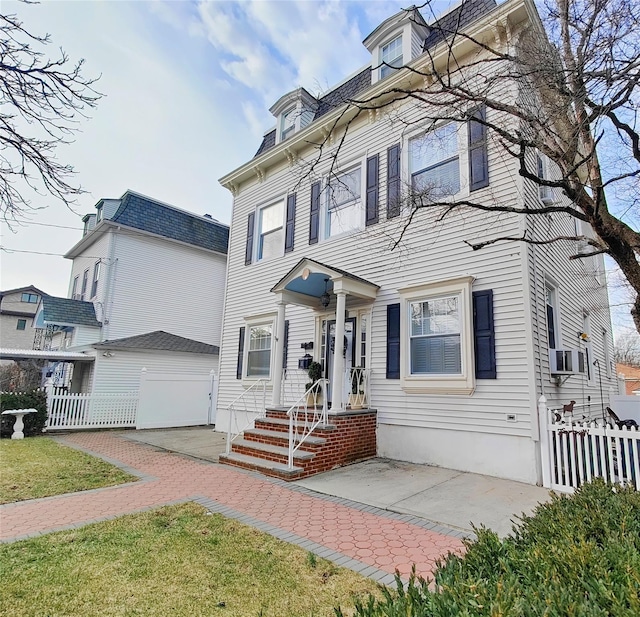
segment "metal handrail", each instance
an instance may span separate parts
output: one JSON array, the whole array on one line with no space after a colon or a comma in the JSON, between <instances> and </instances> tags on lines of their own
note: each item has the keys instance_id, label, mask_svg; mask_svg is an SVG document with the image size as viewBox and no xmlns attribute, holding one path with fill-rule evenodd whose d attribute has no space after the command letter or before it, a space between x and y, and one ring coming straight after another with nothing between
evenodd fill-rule
<instances>
[{"instance_id":1,"label":"metal handrail","mask_svg":"<svg viewBox=\"0 0 640 617\"><path fill-rule=\"evenodd\" d=\"M288 468L292 471L294 454L320 424L326 425L328 421L327 400L327 379L319 379L291 406L287 412L289 419L289 437L288 460ZM299 427L298 421L302 413L304 418L304 425ZM318 407L321 398L322 406ZM299 428L303 429L300 433Z\"/></svg>"},{"instance_id":2,"label":"metal handrail","mask_svg":"<svg viewBox=\"0 0 640 617\"><path fill-rule=\"evenodd\" d=\"M266 414L266 387L268 379L261 378L256 381L231 403L227 407L229 414L229 420L227 433L226 454L230 454L232 441L254 424L255 420L265 416ZM238 429L238 413L243 413L248 414L255 414L242 429ZM253 397L253 408L248 407L245 398L249 395ZM261 393L257 390L261 385L262 399L260 405L257 396ZM236 432L232 434L232 420L235 421ZM241 401L245 404L240 406Z\"/></svg>"}]
</instances>

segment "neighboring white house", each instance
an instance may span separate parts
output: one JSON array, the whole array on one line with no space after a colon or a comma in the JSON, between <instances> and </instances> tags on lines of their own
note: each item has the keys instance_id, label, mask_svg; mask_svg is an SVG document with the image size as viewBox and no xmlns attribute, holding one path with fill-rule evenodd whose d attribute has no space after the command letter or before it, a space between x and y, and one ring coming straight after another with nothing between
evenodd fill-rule
<instances>
[{"instance_id":1,"label":"neighboring white house","mask_svg":"<svg viewBox=\"0 0 640 617\"><path fill-rule=\"evenodd\" d=\"M207 375L213 370L217 373L229 227L207 216L198 216L128 190L120 199L102 199L96 206L97 213L84 216L85 227L83 237L64 257L73 260L68 298L45 297L39 306L34 325L43 330L41 349L61 349L71 352L83 352L92 361L76 363L71 380L71 392L114 393L137 391L142 369L169 375Z\"/></svg>"},{"instance_id":2,"label":"neighboring white house","mask_svg":"<svg viewBox=\"0 0 640 617\"><path fill-rule=\"evenodd\" d=\"M395 103L388 112L350 113L344 101L352 97L363 100L408 78L408 62L419 69L425 48L440 63L449 51L416 9L396 14L381 24L364 42L371 55L371 64L317 99L302 88L283 96L271 109L277 125L266 133L255 157L220 180L234 195L220 365L217 430L226 430L230 422L228 406L250 388L259 389L265 379L270 405L290 404L283 387L306 352L322 363L334 415L346 410L352 367L364 367L368 384L368 406L377 410L377 453L381 456L536 483L540 479L537 399L545 393L551 407L576 400L576 413L597 414L615 381L610 320L602 256L570 262L571 246L497 243L474 252L463 240L522 235L527 228L532 234L574 235L574 219L559 213L531 223L514 214L493 215L470 209L437 222L436 215L425 211L408 225L403 201L407 188L423 180L454 186L455 200L474 194L474 199L536 205L542 199L536 187L518 174L517 160L503 157L494 137L472 122L442 124L431 130L424 109L407 100ZM478 0L454 9L447 19L457 19L468 34L479 39L498 22L515 30L536 11L530 0L510 0L498 6L491 0ZM516 84L507 84L504 97L516 95ZM390 248L404 229L403 241L395 251ZM471 137L470 128L483 135L479 142Z\"/></svg>"}]
</instances>

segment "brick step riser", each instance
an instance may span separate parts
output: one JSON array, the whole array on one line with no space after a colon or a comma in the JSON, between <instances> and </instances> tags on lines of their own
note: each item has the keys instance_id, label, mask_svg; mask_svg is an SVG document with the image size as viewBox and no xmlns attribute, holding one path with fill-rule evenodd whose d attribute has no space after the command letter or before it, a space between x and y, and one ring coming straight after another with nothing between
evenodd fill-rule
<instances>
[{"instance_id":1,"label":"brick step riser","mask_svg":"<svg viewBox=\"0 0 640 617\"><path fill-rule=\"evenodd\" d=\"M268 418L263 418L255 421L255 428L279 432L288 435L289 431L289 425L270 423ZM315 428L312 434L318 437L325 437L333 431L333 428L324 428L320 426Z\"/></svg>"},{"instance_id":2,"label":"brick step riser","mask_svg":"<svg viewBox=\"0 0 640 617\"><path fill-rule=\"evenodd\" d=\"M288 462L288 455L269 452L254 449L246 445L238 446L234 444L232 448L232 452L266 460L286 465ZM294 454L294 465L297 467L304 467L309 461L296 458Z\"/></svg>"},{"instance_id":3,"label":"brick step riser","mask_svg":"<svg viewBox=\"0 0 640 617\"><path fill-rule=\"evenodd\" d=\"M273 436L253 435L250 433L245 433L243 437L246 441L288 448L289 442L288 433L283 434L283 436ZM310 452L318 452L324 444L319 444L304 442L300 449Z\"/></svg>"},{"instance_id":4,"label":"brick step riser","mask_svg":"<svg viewBox=\"0 0 640 617\"><path fill-rule=\"evenodd\" d=\"M278 410L266 410L266 418L283 419L289 419L287 412ZM317 417L317 413L307 412L309 419ZM298 414L299 419L304 419L304 412L300 411Z\"/></svg>"}]
</instances>

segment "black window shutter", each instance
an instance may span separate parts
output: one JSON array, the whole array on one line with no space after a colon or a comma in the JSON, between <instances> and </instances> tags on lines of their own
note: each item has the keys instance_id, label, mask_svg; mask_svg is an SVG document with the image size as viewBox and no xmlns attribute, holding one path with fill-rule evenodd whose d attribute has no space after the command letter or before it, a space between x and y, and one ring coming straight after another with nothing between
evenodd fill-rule
<instances>
[{"instance_id":1,"label":"black window shutter","mask_svg":"<svg viewBox=\"0 0 640 617\"><path fill-rule=\"evenodd\" d=\"M485 125L473 119L477 118L484 121L486 117L486 107L483 105L475 110L468 122L469 164L470 186L470 192L485 187L489 185L488 166L487 133Z\"/></svg>"},{"instance_id":2,"label":"black window shutter","mask_svg":"<svg viewBox=\"0 0 640 617\"><path fill-rule=\"evenodd\" d=\"M379 156L377 155L367 158L366 177L366 225L368 226L379 222Z\"/></svg>"},{"instance_id":3,"label":"black window shutter","mask_svg":"<svg viewBox=\"0 0 640 617\"><path fill-rule=\"evenodd\" d=\"M547 304L546 308L547 316L548 342L549 349L556 349L555 334L555 321L554 310L553 306Z\"/></svg>"},{"instance_id":4,"label":"black window shutter","mask_svg":"<svg viewBox=\"0 0 640 617\"><path fill-rule=\"evenodd\" d=\"M491 290L473 292L473 317L475 348L475 374L477 379L496 379L495 337L494 332L493 305L493 291Z\"/></svg>"},{"instance_id":5,"label":"black window shutter","mask_svg":"<svg viewBox=\"0 0 640 617\"><path fill-rule=\"evenodd\" d=\"M288 195L287 200L286 222L285 239L285 253L293 251L294 247L295 218L296 202L296 193Z\"/></svg>"},{"instance_id":6,"label":"black window shutter","mask_svg":"<svg viewBox=\"0 0 640 617\"><path fill-rule=\"evenodd\" d=\"M247 233L246 243L245 258L245 265L248 265L252 263L253 251L253 242L255 222L255 212L251 212L248 216Z\"/></svg>"},{"instance_id":7,"label":"black window shutter","mask_svg":"<svg viewBox=\"0 0 640 617\"><path fill-rule=\"evenodd\" d=\"M310 217L309 240L309 244L314 244L318 242L319 234L320 210L320 191L321 183L316 181L311 187L311 204Z\"/></svg>"},{"instance_id":8,"label":"black window shutter","mask_svg":"<svg viewBox=\"0 0 640 617\"><path fill-rule=\"evenodd\" d=\"M387 305L387 348L386 379L400 379L400 303Z\"/></svg>"},{"instance_id":9,"label":"black window shutter","mask_svg":"<svg viewBox=\"0 0 640 617\"><path fill-rule=\"evenodd\" d=\"M400 145L397 144L387 149L387 218L390 219L399 216L400 212Z\"/></svg>"},{"instance_id":10,"label":"black window shutter","mask_svg":"<svg viewBox=\"0 0 640 617\"><path fill-rule=\"evenodd\" d=\"M239 332L238 352L237 361L237 370L236 379L242 379L243 373L243 363L244 345L245 331L245 327L240 327Z\"/></svg>"},{"instance_id":11,"label":"black window shutter","mask_svg":"<svg viewBox=\"0 0 640 617\"><path fill-rule=\"evenodd\" d=\"M289 327L289 320L285 320L283 339L284 337L283 345L284 343L283 352L283 369L287 369L288 353Z\"/></svg>"}]
</instances>

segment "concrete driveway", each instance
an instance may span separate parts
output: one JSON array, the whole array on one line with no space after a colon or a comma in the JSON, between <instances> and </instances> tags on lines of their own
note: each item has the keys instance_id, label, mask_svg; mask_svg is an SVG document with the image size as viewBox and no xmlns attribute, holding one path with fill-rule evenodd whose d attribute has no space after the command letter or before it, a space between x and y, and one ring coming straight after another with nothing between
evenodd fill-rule
<instances>
[{"instance_id":1,"label":"concrete driveway","mask_svg":"<svg viewBox=\"0 0 640 617\"><path fill-rule=\"evenodd\" d=\"M513 521L522 513L531 513L537 504L549 500L549 493L546 489L522 483L442 468L385 459L375 458L311 477L294 483L320 493L346 499L398 513L413 515L448 526L468 531L474 526L486 525L503 537L511 532ZM120 433L126 438L203 460L218 462L218 456L226 450L226 434L216 432L210 427L190 427L186 428L133 430Z\"/></svg>"}]
</instances>

